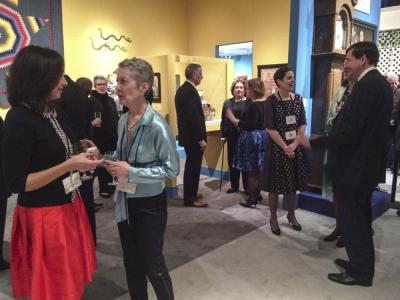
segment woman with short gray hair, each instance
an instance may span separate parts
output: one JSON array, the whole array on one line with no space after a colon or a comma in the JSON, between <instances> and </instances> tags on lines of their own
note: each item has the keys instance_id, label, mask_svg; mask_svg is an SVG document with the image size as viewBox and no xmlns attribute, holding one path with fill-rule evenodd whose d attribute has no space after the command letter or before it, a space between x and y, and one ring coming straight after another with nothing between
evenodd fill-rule
<instances>
[{"instance_id":1,"label":"woman with short gray hair","mask_svg":"<svg viewBox=\"0 0 400 300\"><path fill-rule=\"evenodd\" d=\"M179 174L179 158L176 148L175 139L168 125L163 117L153 110L146 99L146 95L151 91L154 76L152 66L143 59L134 58L120 62L117 71L117 92L121 103L130 110L121 116L118 126L118 140L115 161L106 160L105 164L109 173L118 178L117 191L115 195L117 222L123 251L124 263L130 295L132 299L148 299L147 290L147 277L150 281L158 298L164 300L174 299L173 289L171 279L164 261L163 252L164 234L167 221L167 206L164 180L174 178Z\"/></svg>"}]
</instances>

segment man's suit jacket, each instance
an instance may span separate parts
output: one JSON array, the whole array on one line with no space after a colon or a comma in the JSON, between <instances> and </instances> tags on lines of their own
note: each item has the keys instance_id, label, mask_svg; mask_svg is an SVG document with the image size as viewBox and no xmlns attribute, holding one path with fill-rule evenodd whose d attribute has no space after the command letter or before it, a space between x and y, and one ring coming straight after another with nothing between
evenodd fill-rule
<instances>
[{"instance_id":1,"label":"man's suit jacket","mask_svg":"<svg viewBox=\"0 0 400 300\"><path fill-rule=\"evenodd\" d=\"M60 99L58 103L58 108L61 108L65 112L69 119L71 128L76 138L79 139L90 138L91 123L92 117L89 100L80 86L71 79L68 75L64 75L68 84L63 90Z\"/></svg>"},{"instance_id":2,"label":"man's suit jacket","mask_svg":"<svg viewBox=\"0 0 400 300\"><path fill-rule=\"evenodd\" d=\"M187 81L183 85L178 88L175 97L175 103L177 116L178 130L178 140L180 145L183 146L197 143L202 140L206 140L206 136L205 119L199 94L193 85Z\"/></svg>"},{"instance_id":3,"label":"man's suit jacket","mask_svg":"<svg viewBox=\"0 0 400 300\"><path fill-rule=\"evenodd\" d=\"M7 189L4 180L3 167L2 154L2 150L3 140L2 142L3 137L2 130L3 124L3 120L0 116L0 201L6 201L6 199L10 196L10 192Z\"/></svg>"},{"instance_id":4,"label":"man's suit jacket","mask_svg":"<svg viewBox=\"0 0 400 300\"><path fill-rule=\"evenodd\" d=\"M358 186L373 187L385 180L387 146L387 142L390 136L389 129L389 125L392 108L392 92L385 78L376 69L368 72L356 83L348 100L338 115L328 137L328 165L331 177L334 182L350 186Z\"/></svg>"}]
</instances>

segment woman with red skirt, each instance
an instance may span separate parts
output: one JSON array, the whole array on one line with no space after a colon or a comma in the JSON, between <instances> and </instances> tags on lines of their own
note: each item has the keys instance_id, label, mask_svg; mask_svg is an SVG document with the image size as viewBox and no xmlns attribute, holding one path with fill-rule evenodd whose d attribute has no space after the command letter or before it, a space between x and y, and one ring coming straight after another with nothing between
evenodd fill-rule
<instances>
[{"instance_id":1,"label":"woman with red skirt","mask_svg":"<svg viewBox=\"0 0 400 300\"><path fill-rule=\"evenodd\" d=\"M45 300L56 299L71 300L80 299L84 291L84 283L92 280L92 275L96 268L94 244L88 219L79 191L80 180L79 172L93 169L102 161L94 159L88 152L72 156L72 145L74 141L65 116L54 108L66 83L63 76L64 62L60 54L52 50L36 46L28 46L18 53L7 78L8 100L12 107L8 113L4 125L3 155L4 171L6 184L11 191L19 194L13 220L11 243L11 269L13 293L16 298L27 297L33 300Z\"/></svg>"}]
</instances>

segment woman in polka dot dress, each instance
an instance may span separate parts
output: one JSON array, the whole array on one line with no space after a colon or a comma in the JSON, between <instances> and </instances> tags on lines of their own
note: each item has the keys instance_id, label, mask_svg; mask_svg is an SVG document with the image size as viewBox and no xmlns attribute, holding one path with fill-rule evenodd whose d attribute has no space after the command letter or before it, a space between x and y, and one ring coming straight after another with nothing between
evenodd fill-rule
<instances>
[{"instance_id":1,"label":"woman in polka dot dress","mask_svg":"<svg viewBox=\"0 0 400 300\"><path fill-rule=\"evenodd\" d=\"M299 146L299 141L304 135L306 127L306 121L304 108L301 96L292 92L295 80L293 70L289 67L280 67L274 75L274 80L278 87L278 91L267 98L265 109L265 125L267 132L270 137L267 141L265 156L265 160L264 175L262 179L262 189L268 192L268 198L271 215L270 221L271 231L278 236L281 233L277 218L277 212L278 196L282 193L287 200L288 206L288 211L287 218L293 229L300 231L302 228L295 216L295 210L296 192L304 190L308 173L308 162L306 158L304 149Z\"/></svg>"}]
</instances>

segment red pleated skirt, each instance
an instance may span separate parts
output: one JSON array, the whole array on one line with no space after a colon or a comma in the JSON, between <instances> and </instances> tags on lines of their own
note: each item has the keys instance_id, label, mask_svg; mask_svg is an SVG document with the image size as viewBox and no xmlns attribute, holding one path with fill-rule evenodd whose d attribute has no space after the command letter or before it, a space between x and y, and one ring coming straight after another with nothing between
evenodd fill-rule
<instances>
[{"instance_id":1,"label":"red pleated skirt","mask_svg":"<svg viewBox=\"0 0 400 300\"><path fill-rule=\"evenodd\" d=\"M73 203L50 207L34 208L29 208L16 205L13 222L11 242L11 269L13 293L15 298L28 297L33 300L78 300L83 296L85 283L91 281L96 268L96 260L94 242L86 211L80 196L76 195Z\"/></svg>"}]
</instances>

